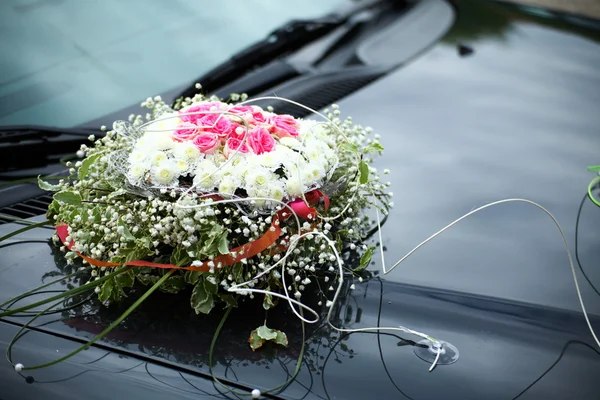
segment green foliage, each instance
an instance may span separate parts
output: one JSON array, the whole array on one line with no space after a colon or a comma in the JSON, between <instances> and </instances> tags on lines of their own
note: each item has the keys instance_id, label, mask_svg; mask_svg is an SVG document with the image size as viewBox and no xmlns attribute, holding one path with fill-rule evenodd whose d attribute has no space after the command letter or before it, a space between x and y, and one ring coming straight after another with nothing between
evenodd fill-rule
<instances>
[{"instance_id":1,"label":"green foliage","mask_svg":"<svg viewBox=\"0 0 600 400\"><path fill-rule=\"evenodd\" d=\"M102 154L98 153L90 156L84 159L78 171L78 176L79 180L84 180L87 176L88 172L90 168Z\"/></svg>"},{"instance_id":2,"label":"green foliage","mask_svg":"<svg viewBox=\"0 0 600 400\"><path fill-rule=\"evenodd\" d=\"M195 285L192 294L190 302L192 307L198 315L201 313L207 314L214 308L214 298L218 288L217 284L210 282L206 275L202 275Z\"/></svg>"},{"instance_id":3,"label":"green foliage","mask_svg":"<svg viewBox=\"0 0 600 400\"><path fill-rule=\"evenodd\" d=\"M80 205L82 201L82 196L78 193L73 192L69 191L60 191L62 192L55 193L53 197L54 199L60 203L72 205Z\"/></svg>"},{"instance_id":4,"label":"green foliage","mask_svg":"<svg viewBox=\"0 0 600 400\"><path fill-rule=\"evenodd\" d=\"M360 183L365 185L368 181L369 177L369 166L363 159L359 164L360 178Z\"/></svg>"},{"instance_id":5,"label":"green foliage","mask_svg":"<svg viewBox=\"0 0 600 400\"><path fill-rule=\"evenodd\" d=\"M275 330L267 327L266 325L262 325L251 332L250 336L248 341L252 350L254 351L259 348L263 346L267 341L271 341L275 343L280 345L287 346L288 342L287 335L283 332L279 330Z\"/></svg>"},{"instance_id":6,"label":"green foliage","mask_svg":"<svg viewBox=\"0 0 600 400\"><path fill-rule=\"evenodd\" d=\"M372 258L375 249L374 245L367 248L367 250L361 255L360 260L360 262L358 267L353 270L357 272L364 270L369 264Z\"/></svg>"},{"instance_id":7,"label":"green foliage","mask_svg":"<svg viewBox=\"0 0 600 400\"><path fill-rule=\"evenodd\" d=\"M61 185L54 185L49 183L42 180L40 176L38 176L38 185L40 188L41 189L47 191L58 191L61 189Z\"/></svg>"}]
</instances>

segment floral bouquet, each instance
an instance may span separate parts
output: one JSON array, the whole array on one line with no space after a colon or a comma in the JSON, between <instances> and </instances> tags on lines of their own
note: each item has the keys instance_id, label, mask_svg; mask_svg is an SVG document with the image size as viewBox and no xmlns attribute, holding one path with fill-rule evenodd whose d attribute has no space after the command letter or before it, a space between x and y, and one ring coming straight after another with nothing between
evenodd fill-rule
<instances>
[{"instance_id":1,"label":"floral bouquet","mask_svg":"<svg viewBox=\"0 0 600 400\"><path fill-rule=\"evenodd\" d=\"M173 294L191 286L191 307L198 313L209 313L219 304L230 308L246 297L262 296L263 308L268 310L284 298L301 319L303 310L316 314L302 303L303 291L320 274L331 274L332 280L321 291L325 305L332 305L325 294L334 292L337 273L356 273L369 263L374 248L362 243L374 225L365 211L370 208L385 214L391 205L387 188L371 165L372 155L382 152L383 148L371 130L354 124L350 118L341 121L338 106L317 115L323 120L300 119L261 108L242 96L233 95L229 102L198 96L178 101L172 109L157 97L141 103L151 111L145 116L131 116L128 122L117 122L104 138L96 140L93 146L82 146L78 155L84 159L71 166L70 177L55 185L39 180L40 188L56 192L46 217L56 226L57 238L69 263L79 257L92 266L89 287L93 287L100 301L108 304L120 300L137 284L151 286L146 296L156 289ZM267 328L266 324L251 333L249 342L253 350L269 340L286 345L287 339L284 333ZM351 270L340 255L344 249L361 253L360 265Z\"/></svg>"}]
</instances>

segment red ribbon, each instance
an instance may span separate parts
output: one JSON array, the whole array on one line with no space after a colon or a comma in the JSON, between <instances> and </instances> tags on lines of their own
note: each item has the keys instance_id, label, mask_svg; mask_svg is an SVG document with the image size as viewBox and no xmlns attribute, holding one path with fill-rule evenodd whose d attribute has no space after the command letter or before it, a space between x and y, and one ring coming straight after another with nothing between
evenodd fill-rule
<instances>
[{"instance_id":1,"label":"red ribbon","mask_svg":"<svg viewBox=\"0 0 600 400\"><path fill-rule=\"evenodd\" d=\"M229 250L228 254L220 255L211 260L203 261L201 265L181 267L171 264L158 263L140 260L134 260L122 264L98 260L88 257L77 251L74 252L85 260L91 265L99 267L114 267L123 266L146 267L169 269L173 269L177 268L192 271L208 272L212 268L208 265L211 261L215 264L213 268L220 268L232 265L244 259L252 257L266 250L276 242L281 234L280 221L281 218L285 219L286 213L282 210L273 216L271 225L265 234L258 239L247 243ZM310 207L301 199L297 199L289 203L291 207L298 216L305 219L314 219L316 216L316 209ZM329 198L317 189L305 194L307 201L311 204L318 204L323 197L326 211L329 206ZM73 240L67 242L68 232L68 225L63 224L56 226L56 231L60 239L70 251L75 244ZM275 254L285 251L288 245L279 245L274 250Z\"/></svg>"},{"instance_id":2,"label":"red ribbon","mask_svg":"<svg viewBox=\"0 0 600 400\"><path fill-rule=\"evenodd\" d=\"M216 269L235 264L243 259L250 258L264 251L277 241L281 233L279 218L276 214L273 219L270 227L265 234L258 239L253 241L229 250L229 254L219 255L212 260ZM74 251L91 265L99 267L116 267L121 266L150 267L168 269L180 268L185 270L194 271L207 272L212 268L208 265L211 260L206 260L199 266L193 266L181 267L171 264L167 264L138 260L127 262L123 264L97 260L86 256L77 251ZM68 225L64 224L56 226L56 232L61 240L70 251L73 247L74 241L67 242L68 230Z\"/></svg>"}]
</instances>

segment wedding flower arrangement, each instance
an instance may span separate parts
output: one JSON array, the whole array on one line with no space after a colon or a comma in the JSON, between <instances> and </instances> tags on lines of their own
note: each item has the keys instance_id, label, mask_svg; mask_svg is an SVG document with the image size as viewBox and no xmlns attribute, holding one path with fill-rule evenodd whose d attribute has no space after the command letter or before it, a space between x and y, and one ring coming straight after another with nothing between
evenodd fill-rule
<instances>
[{"instance_id":1,"label":"wedding flower arrangement","mask_svg":"<svg viewBox=\"0 0 600 400\"><path fill-rule=\"evenodd\" d=\"M370 129L354 124L351 118L341 119L338 106L319 114L321 120L295 118L261 108L242 96L234 96L227 102L198 95L170 107L159 98L149 98L141 105L150 109L146 117L132 115L127 122L116 122L103 138L94 141L93 146L82 146L78 154L83 159L71 165L70 176L55 185L39 180L40 188L56 192L46 217L56 226L58 244L64 251L68 263L80 257L91 266L90 286L94 288L100 301L110 304L128 295L129 289L138 283L173 294L191 287L190 303L196 313L208 313L217 307L233 307L243 298L261 296L264 308L268 310L284 298L291 305L301 305L304 291L319 274L336 273L324 279L331 286L321 288L323 305L331 306L326 294L334 292L338 265L343 265L342 249L350 249L361 253L360 266L344 266L351 274L365 268L374 250L362 241L373 228L373 221L365 210L386 214L391 206L389 184L382 182L371 160L384 149ZM286 336L264 325L251 333L250 344L253 350L269 340L286 345Z\"/></svg>"}]
</instances>

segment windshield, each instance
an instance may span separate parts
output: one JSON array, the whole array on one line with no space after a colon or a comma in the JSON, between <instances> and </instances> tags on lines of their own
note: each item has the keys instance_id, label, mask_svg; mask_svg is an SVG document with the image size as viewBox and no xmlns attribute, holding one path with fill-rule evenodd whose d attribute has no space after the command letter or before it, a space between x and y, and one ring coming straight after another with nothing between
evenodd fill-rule
<instances>
[{"instance_id":1,"label":"windshield","mask_svg":"<svg viewBox=\"0 0 600 400\"><path fill-rule=\"evenodd\" d=\"M164 2L105 0L101 2L85 2L77 0L9 0L0 3L0 125L32 124L67 127L79 125L141 101L147 97L186 85L239 50L263 38L271 31L291 19L315 18L333 12L353 1L289 0L284 1L257 0L250 2L227 0L212 2L194 2L179 0Z\"/></svg>"}]
</instances>

